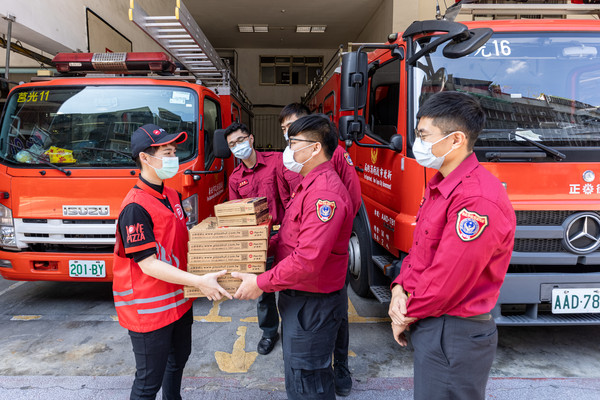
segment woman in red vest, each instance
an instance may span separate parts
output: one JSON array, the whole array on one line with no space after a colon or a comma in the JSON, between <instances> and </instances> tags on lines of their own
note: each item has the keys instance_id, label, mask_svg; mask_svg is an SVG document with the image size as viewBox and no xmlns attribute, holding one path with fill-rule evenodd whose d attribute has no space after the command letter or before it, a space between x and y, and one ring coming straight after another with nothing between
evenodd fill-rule
<instances>
[{"instance_id":1,"label":"woman in red vest","mask_svg":"<svg viewBox=\"0 0 600 400\"><path fill-rule=\"evenodd\" d=\"M199 276L187 273L187 249L188 235L185 212L182 207L179 192L163 185L163 180L173 177L179 168L175 145L187 139L187 133L169 134L157 125L148 124L141 127L133 133L131 140L132 155L141 170L139 179L123 201L117 225L113 270L113 292L119 323L129 330L136 362L136 373L130 399L154 399L162 385L163 399L181 399L180 392L183 371L191 350L192 300L183 297L183 284L198 287L210 300L219 300L223 296L232 297L216 282L226 271Z\"/></svg>"}]
</instances>

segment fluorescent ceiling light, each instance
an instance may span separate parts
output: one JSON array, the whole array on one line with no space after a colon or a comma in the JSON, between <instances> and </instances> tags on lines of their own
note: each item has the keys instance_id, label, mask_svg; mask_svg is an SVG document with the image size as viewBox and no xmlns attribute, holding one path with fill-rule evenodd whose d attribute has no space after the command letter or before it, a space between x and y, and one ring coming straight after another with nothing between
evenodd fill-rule
<instances>
[{"instance_id":1,"label":"fluorescent ceiling light","mask_svg":"<svg viewBox=\"0 0 600 400\"><path fill-rule=\"evenodd\" d=\"M296 29L296 33L309 33L311 30L311 26L309 25L297 25Z\"/></svg>"},{"instance_id":2,"label":"fluorescent ceiling light","mask_svg":"<svg viewBox=\"0 0 600 400\"><path fill-rule=\"evenodd\" d=\"M311 33L324 33L326 29L326 25L319 25L317 26L312 26L311 31Z\"/></svg>"},{"instance_id":3,"label":"fluorescent ceiling light","mask_svg":"<svg viewBox=\"0 0 600 400\"><path fill-rule=\"evenodd\" d=\"M253 26L251 25L242 24L238 24L238 26L239 32L244 33L249 33L253 32Z\"/></svg>"},{"instance_id":4,"label":"fluorescent ceiling light","mask_svg":"<svg viewBox=\"0 0 600 400\"><path fill-rule=\"evenodd\" d=\"M268 31L268 25L254 25L254 32L261 33L269 32Z\"/></svg>"}]
</instances>

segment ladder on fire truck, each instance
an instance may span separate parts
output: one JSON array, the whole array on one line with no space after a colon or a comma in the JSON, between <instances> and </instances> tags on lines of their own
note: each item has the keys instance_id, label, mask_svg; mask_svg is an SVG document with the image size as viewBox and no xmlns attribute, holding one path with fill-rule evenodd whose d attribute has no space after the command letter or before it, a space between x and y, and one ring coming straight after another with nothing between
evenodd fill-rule
<instances>
[{"instance_id":1,"label":"ladder on fire truck","mask_svg":"<svg viewBox=\"0 0 600 400\"><path fill-rule=\"evenodd\" d=\"M229 68L222 60L181 0L176 0L175 15L170 16L149 16L138 4L134 4L134 0L130 0L129 20L133 22L175 59L191 74L196 78L199 83L214 90L219 94L226 95L234 95L248 107L250 102L247 96L241 89L237 80Z\"/></svg>"},{"instance_id":2,"label":"ladder on fire truck","mask_svg":"<svg viewBox=\"0 0 600 400\"><path fill-rule=\"evenodd\" d=\"M473 3L467 3L461 5L459 13L469 15L474 19L478 17L507 18L513 18L517 19L526 18L532 19L547 18L567 18L567 16L582 15L591 15L600 16L600 4L584 4L567 1L555 0L548 3L535 3L531 2L526 4L516 4L512 3L508 4L503 4L497 1L488 1Z\"/></svg>"}]
</instances>

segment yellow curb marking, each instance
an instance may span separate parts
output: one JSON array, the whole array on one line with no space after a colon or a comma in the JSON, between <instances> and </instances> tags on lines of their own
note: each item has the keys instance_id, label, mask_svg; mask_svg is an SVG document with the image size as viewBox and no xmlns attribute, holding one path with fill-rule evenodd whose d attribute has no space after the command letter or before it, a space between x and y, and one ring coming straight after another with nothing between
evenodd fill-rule
<instances>
[{"instance_id":1,"label":"yellow curb marking","mask_svg":"<svg viewBox=\"0 0 600 400\"><path fill-rule=\"evenodd\" d=\"M215 352L215 358L221 371L229 373L246 373L254 362L258 354L257 352L245 352L245 338L247 327L245 326L239 326L236 333L239 337L234 343L232 352L228 353L219 351Z\"/></svg>"},{"instance_id":2,"label":"yellow curb marking","mask_svg":"<svg viewBox=\"0 0 600 400\"><path fill-rule=\"evenodd\" d=\"M255 317L249 317L240 319L241 322L254 323L258 323L258 317L254 316Z\"/></svg>"},{"instance_id":3,"label":"yellow curb marking","mask_svg":"<svg viewBox=\"0 0 600 400\"><path fill-rule=\"evenodd\" d=\"M224 317L219 315L220 305L223 301L227 300L227 298L223 298L217 301L213 301L213 305L211 309L208 314L209 315L203 316L194 316L194 320L200 322L231 322L231 317Z\"/></svg>"},{"instance_id":4,"label":"yellow curb marking","mask_svg":"<svg viewBox=\"0 0 600 400\"><path fill-rule=\"evenodd\" d=\"M388 317L361 317L356 310L352 303L350 299L348 299L348 317L349 323L367 323L388 322L392 320Z\"/></svg>"},{"instance_id":5,"label":"yellow curb marking","mask_svg":"<svg viewBox=\"0 0 600 400\"><path fill-rule=\"evenodd\" d=\"M16 315L11 318L11 321L24 321L37 320L41 318L43 316L39 315Z\"/></svg>"}]
</instances>

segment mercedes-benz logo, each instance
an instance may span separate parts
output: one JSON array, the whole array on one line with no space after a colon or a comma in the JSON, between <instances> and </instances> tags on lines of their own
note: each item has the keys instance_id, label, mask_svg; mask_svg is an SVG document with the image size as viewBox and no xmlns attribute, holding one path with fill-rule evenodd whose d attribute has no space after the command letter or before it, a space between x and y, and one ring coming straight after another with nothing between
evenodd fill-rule
<instances>
[{"instance_id":1,"label":"mercedes-benz logo","mask_svg":"<svg viewBox=\"0 0 600 400\"><path fill-rule=\"evenodd\" d=\"M563 244L567 250L583 255L591 253L600 248L600 215L592 212L580 212L572 215L565 220L563 224L564 230Z\"/></svg>"}]
</instances>

